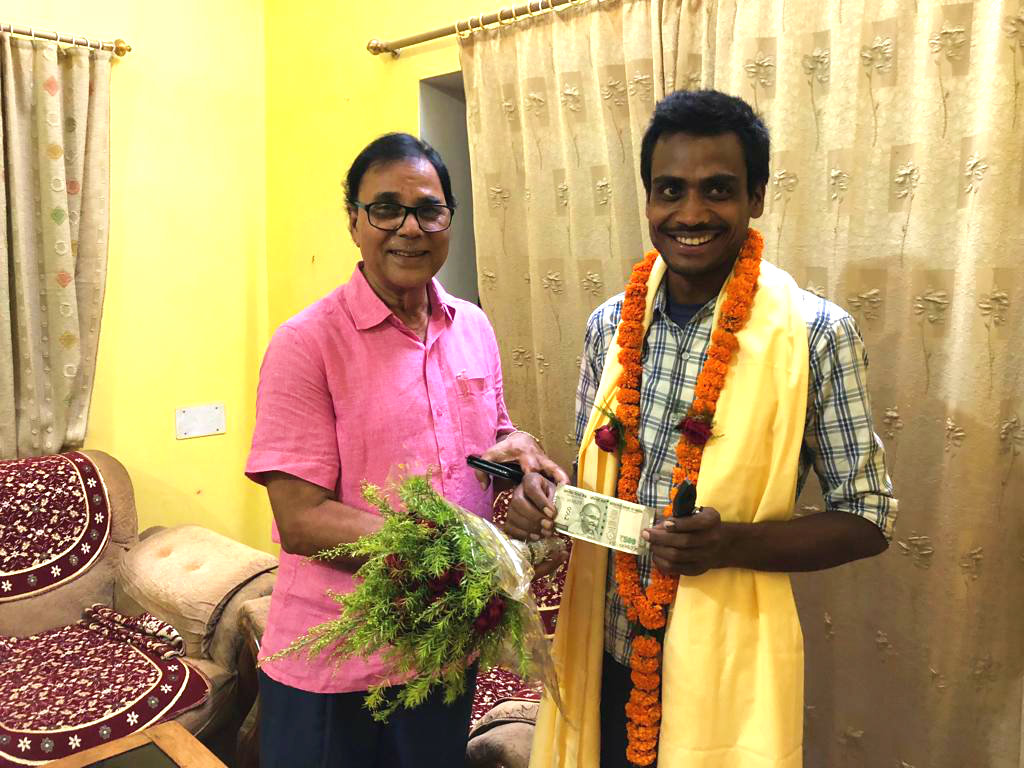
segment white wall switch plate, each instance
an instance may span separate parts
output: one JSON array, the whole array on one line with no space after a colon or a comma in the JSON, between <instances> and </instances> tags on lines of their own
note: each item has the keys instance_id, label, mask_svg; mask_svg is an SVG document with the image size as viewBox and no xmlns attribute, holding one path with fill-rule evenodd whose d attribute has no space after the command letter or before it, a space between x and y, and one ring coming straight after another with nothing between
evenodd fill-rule
<instances>
[{"instance_id":1,"label":"white wall switch plate","mask_svg":"<svg viewBox=\"0 0 1024 768\"><path fill-rule=\"evenodd\" d=\"M178 440L226 433L226 416L224 402L211 404L180 408L176 409L175 419L176 427L176 437Z\"/></svg>"}]
</instances>

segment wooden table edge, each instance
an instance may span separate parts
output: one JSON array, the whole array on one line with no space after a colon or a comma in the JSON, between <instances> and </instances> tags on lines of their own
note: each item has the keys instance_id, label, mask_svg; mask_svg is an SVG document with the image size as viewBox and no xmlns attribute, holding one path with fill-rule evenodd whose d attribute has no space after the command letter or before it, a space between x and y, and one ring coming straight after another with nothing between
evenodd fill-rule
<instances>
[{"instance_id":1,"label":"wooden table edge","mask_svg":"<svg viewBox=\"0 0 1024 768\"><path fill-rule=\"evenodd\" d=\"M210 768L227 768L177 721L169 721L97 746L46 764L47 768L85 768L101 760L122 754L144 746L148 743L153 743L172 759L182 765L191 768L202 766ZM190 760L186 764L181 760Z\"/></svg>"}]
</instances>

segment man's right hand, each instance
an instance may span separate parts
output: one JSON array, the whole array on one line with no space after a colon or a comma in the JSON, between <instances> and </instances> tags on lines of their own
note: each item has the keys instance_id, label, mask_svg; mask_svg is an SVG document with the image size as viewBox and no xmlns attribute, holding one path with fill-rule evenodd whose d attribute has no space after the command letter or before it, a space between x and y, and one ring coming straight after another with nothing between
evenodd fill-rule
<instances>
[{"instance_id":1,"label":"man's right hand","mask_svg":"<svg viewBox=\"0 0 1024 768\"><path fill-rule=\"evenodd\" d=\"M550 537L554 531L554 520L556 513L554 502L556 484L543 475L535 472L529 472L515 489L509 507L505 527L506 533L511 537L525 541L536 541L543 537Z\"/></svg>"}]
</instances>

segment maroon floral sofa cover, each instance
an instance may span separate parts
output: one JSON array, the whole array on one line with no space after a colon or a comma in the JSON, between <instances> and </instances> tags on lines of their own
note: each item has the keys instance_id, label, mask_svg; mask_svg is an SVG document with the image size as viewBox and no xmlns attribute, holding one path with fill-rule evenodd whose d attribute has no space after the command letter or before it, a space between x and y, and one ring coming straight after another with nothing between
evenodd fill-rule
<instances>
[{"instance_id":1,"label":"maroon floral sofa cover","mask_svg":"<svg viewBox=\"0 0 1024 768\"><path fill-rule=\"evenodd\" d=\"M140 542L132 486L124 467L106 453L89 451L0 462L0 767L37 765L84 750L173 717L195 733L214 729L226 720L225 706L233 693L234 661L241 639L231 635L230 619L239 614L241 602L270 592L274 558L194 526L158 530ZM213 589L200 596L187 577L171 578L171 573L187 572L204 548L238 555L226 574L209 562L198 564ZM149 581L175 585L176 601L148 586Z\"/></svg>"},{"instance_id":2,"label":"maroon floral sofa cover","mask_svg":"<svg viewBox=\"0 0 1024 768\"><path fill-rule=\"evenodd\" d=\"M83 619L71 625L22 638L0 638L0 766L36 765L117 739L201 705L207 699L211 685L199 669L183 658L183 641L174 628L149 614L130 618L99 604L87 608Z\"/></svg>"}]
</instances>

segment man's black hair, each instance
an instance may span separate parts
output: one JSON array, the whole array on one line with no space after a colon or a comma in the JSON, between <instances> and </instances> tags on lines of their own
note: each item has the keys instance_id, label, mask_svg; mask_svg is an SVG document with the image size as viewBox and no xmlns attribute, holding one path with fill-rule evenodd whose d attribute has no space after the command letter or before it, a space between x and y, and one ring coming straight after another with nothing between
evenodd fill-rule
<instances>
[{"instance_id":1,"label":"man's black hair","mask_svg":"<svg viewBox=\"0 0 1024 768\"><path fill-rule=\"evenodd\" d=\"M365 147L354 160L346 175L345 190L346 202L350 210L355 208L361 182L366 172L375 165L384 165L403 160L423 158L429 161L436 171L440 181L446 204L454 209L457 205L452 191L450 176L447 168L437 151L427 143L418 138L407 133L394 132L380 136Z\"/></svg>"},{"instance_id":2,"label":"man's black hair","mask_svg":"<svg viewBox=\"0 0 1024 768\"><path fill-rule=\"evenodd\" d=\"M758 187L767 183L769 174L770 136L765 124L745 101L718 91L703 90L699 91L676 91L669 94L657 104L651 121L642 141L641 158L641 174L647 197L651 191L652 158L655 145L660 137L677 133L684 133L699 136L715 136L731 132L737 135L743 148L746 163L748 194L753 194Z\"/></svg>"}]
</instances>

